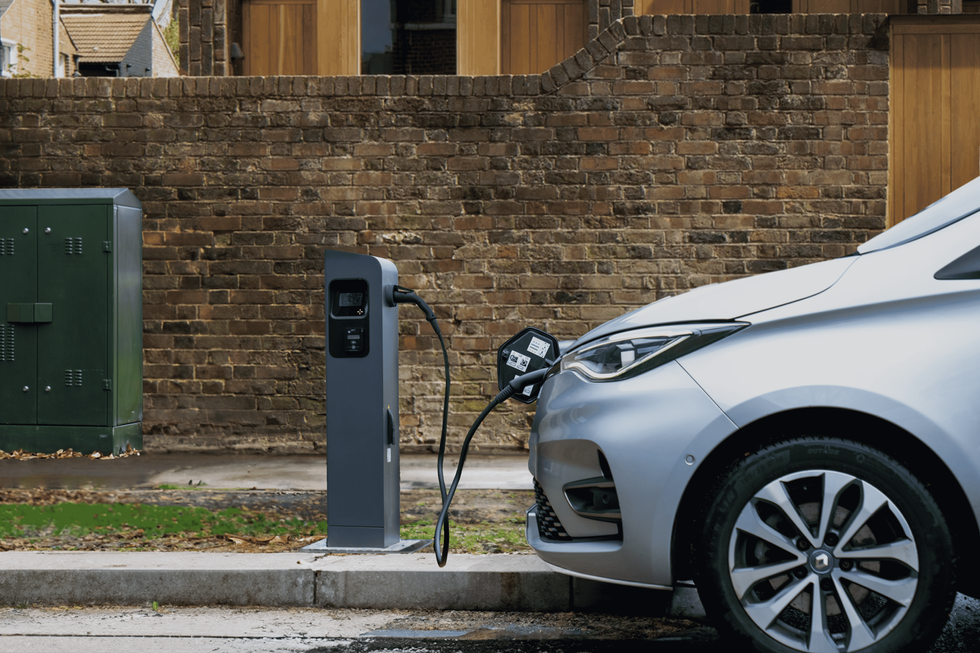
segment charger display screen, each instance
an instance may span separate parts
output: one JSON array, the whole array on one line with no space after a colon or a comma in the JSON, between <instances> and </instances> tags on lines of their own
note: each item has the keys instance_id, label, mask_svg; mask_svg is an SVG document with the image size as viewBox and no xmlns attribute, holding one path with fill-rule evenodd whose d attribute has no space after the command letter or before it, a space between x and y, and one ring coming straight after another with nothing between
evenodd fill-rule
<instances>
[{"instance_id":1,"label":"charger display screen","mask_svg":"<svg viewBox=\"0 0 980 653\"><path fill-rule=\"evenodd\" d=\"M362 279L333 280L329 285L330 303L330 315L335 318L362 318L366 316L368 308L368 287L366 281Z\"/></svg>"},{"instance_id":2,"label":"charger display screen","mask_svg":"<svg viewBox=\"0 0 980 653\"><path fill-rule=\"evenodd\" d=\"M343 292L339 294L339 307L343 308L346 307L363 307L364 301L363 302L364 294L359 292Z\"/></svg>"}]
</instances>

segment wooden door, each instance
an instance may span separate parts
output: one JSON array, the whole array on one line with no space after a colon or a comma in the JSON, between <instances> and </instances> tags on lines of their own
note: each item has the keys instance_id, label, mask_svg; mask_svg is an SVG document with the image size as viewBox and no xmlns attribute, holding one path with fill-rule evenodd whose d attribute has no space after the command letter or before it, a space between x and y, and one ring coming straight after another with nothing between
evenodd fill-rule
<instances>
[{"instance_id":1,"label":"wooden door","mask_svg":"<svg viewBox=\"0 0 980 653\"><path fill-rule=\"evenodd\" d=\"M245 0L243 8L243 28L244 54L243 71L245 75L317 75L317 10L316 0Z\"/></svg>"},{"instance_id":2,"label":"wooden door","mask_svg":"<svg viewBox=\"0 0 980 653\"><path fill-rule=\"evenodd\" d=\"M980 175L980 29L980 18L964 16L946 17L932 16L927 19L911 16L903 19L892 19L891 56L891 160L889 182L889 225L914 214L938 199Z\"/></svg>"},{"instance_id":3,"label":"wooden door","mask_svg":"<svg viewBox=\"0 0 980 653\"><path fill-rule=\"evenodd\" d=\"M544 72L574 54L587 43L587 0L504 0L501 7L501 68L503 74L536 74Z\"/></svg>"}]
</instances>

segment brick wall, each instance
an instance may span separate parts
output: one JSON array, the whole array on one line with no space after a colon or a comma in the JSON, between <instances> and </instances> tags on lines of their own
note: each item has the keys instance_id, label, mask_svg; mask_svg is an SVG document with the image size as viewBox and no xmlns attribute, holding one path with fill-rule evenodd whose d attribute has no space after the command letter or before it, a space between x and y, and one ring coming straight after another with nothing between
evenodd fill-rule
<instances>
[{"instance_id":1,"label":"brick wall","mask_svg":"<svg viewBox=\"0 0 980 653\"><path fill-rule=\"evenodd\" d=\"M434 307L447 334L453 372L452 435L456 443L495 390L494 350L521 327L532 324L568 339L631 308L699 285L841 256L884 227L887 166L888 60L877 39L881 16L630 17L616 23L576 56L541 76L467 77L241 78L10 80L0 82L0 187L122 186L131 188L144 202L145 428L150 449L241 448L301 451L323 446L323 331L322 251L336 248L388 257L397 264L403 285L414 288ZM401 439L406 450L428 449L437 443L441 404L441 356L428 326L409 308L401 309ZM478 436L480 450L523 449L533 409L513 405L492 414Z\"/></svg>"}]
</instances>

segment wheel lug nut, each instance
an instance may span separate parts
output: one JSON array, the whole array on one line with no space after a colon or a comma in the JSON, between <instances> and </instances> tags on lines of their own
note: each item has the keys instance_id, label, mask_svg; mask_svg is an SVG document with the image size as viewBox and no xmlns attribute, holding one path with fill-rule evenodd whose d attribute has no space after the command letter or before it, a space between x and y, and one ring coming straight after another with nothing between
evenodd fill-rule
<instances>
[{"instance_id":1,"label":"wheel lug nut","mask_svg":"<svg viewBox=\"0 0 980 653\"><path fill-rule=\"evenodd\" d=\"M820 582L820 586L823 591L828 592L833 591L833 582L828 578L823 578Z\"/></svg>"},{"instance_id":2,"label":"wheel lug nut","mask_svg":"<svg viewBox=\"0 0 980 653\"><path fill-rule=\"evenodd\" d=\"M835 533L832 532L827 534L825 541L828 546L836 546L839 541L839 536Z\"/></svg>"},{"instance_id":3,"label":"wheel lug nut","mask_svg":"<svg viewBox=\"0 0 980 653\"><path fill-rule=\"evenodd\" d=\"M801 551L806 551L810 546L810 545L807 539L801 536L796 542L797 548Z\"/></svg>"},{"instance_id":4,"label":"wheel lug nut","mask_svg":"<svg viewBox=\"0 0 980 653\"><path fill-rule=\"evenodd\" d=\"M853 563L849 560L842 560L840 563L840 568L844 571L849 571L853 568Z\"/></svg>"},{"instance_id":5,"label":"wheel lug nut","mask_svg":"<svg viewBox=\"0 0 980 653\"><path fill-rule=\"evenodd\" d=\"M796 578L801 580L806 577L807 573L806 569L802 567L797 567L793 573Z\"/></svg>"}]
</instances>

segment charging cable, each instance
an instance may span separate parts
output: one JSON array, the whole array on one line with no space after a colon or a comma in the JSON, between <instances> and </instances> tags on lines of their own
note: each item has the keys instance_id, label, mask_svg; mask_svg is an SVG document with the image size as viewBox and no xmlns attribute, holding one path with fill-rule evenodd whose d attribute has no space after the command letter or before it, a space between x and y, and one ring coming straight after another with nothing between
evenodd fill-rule
<instances>
[{"instance_id":1,"label":"charging cable","mask_svg":"<svg viewBox=\"0 0 980 653\"><path fill-rule=\"evenodd\" d=\"M423 312L438 338L443 354L445 385L442 423L440 443L437 462L437 472L442 504L445 510L448 497L444 475L443 464L447 440L449 403L450 395L450 380L449 363L447 349L435 315L431 308L413 290L396 285L386 287L385 292L388 303L392 306L403 303L413 303ZM436 551L437 560L440 560L440 548L437 531L434 547ZM445 531L445 538L443 548L448 552L449 544L449 532L448 527ZM440 561L440 567L445 565L445 556Z\"/></svg>"},{"instance_id":2,"label":"charging cable","mask_svg":"<svg viewBox=\"0 0 980 653\"><path fill-rule=\"evenodd\" d=\"M492 410L515 394L521 392L526 387L542 382L548 370L544 368L515 378L499 392L480 414L471 427L462 445L456 472L453 482L447 494L442 480L442 457L445 446L445 432L440 445L439 470L440 474L440 486L443 496L443 506L436 523L434 538L434 548L437 562L439 567L445 567L449 551L449 526L448 517L450 505L458 485L466 458L470 442L485 418ZM444 533L443 544L440 548L440 532Z\"/></svg>"},{"instance_id":3,"label":"charging cable","mask_svg":"<svg viewBox=\"0 0 980 653\"><path fill-rule=\"evenodd\" d=\"M385 290L387 302L392 306L404 303L415 304L425 315L437 336L443 352L445 380L445 387L441 436L437 462L437 471L442 505L442 509L436 522L433 545L438 566L445 567L448 558L450 539L450 530L448 518L450 506L459 482L471 440L486 417L492 410L515 394L521 392L526 388L542 382L548 370L542 369L516 377L500 391L475 420L463 442L454 479L447 492L443 469L447 440L447 426L450 392L450 380L448 354L434 311L414 291L400 286L388 286Z\"/></svg>"}]
</instances>

